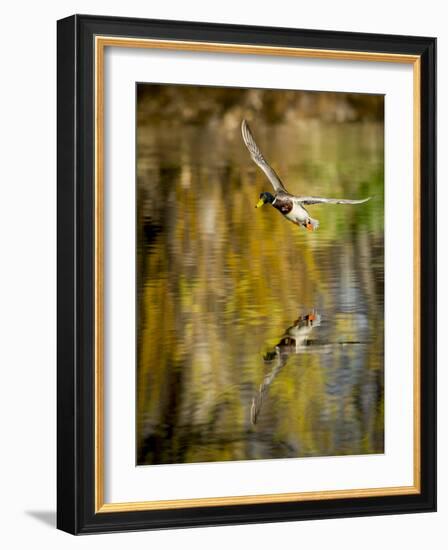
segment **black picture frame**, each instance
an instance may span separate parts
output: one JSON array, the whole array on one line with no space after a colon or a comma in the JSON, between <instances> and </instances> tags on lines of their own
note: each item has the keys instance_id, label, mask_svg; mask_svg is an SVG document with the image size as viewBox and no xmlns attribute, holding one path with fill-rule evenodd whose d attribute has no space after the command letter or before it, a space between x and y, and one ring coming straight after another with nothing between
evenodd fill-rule
<instances>
[{"instance_id":1,"label":"black picture frame","mask_svg":"<svg viewBox=\"0 0 448 550\"><path fill-rule=\"evenodd\" d=\"M436 511L436 123L436 42L435 38L200 23L75 15L57 22L57 81L58 103L57 111L58 245L58 307L58 357L57 407L58 425L57 490L58 496L57 527L73 534L314 519ZM95 513L95 459L94 322L95 300L94 292L95 266L94 228L95 220L94 189L95 139L94 116L94 40L96 35L268 46L418 55L421 61L421 151L421 244L421 309L420 328L422 367L420 371L421 403L421 491L417 494L269 503Z\"/></svg>"}]
</instances>

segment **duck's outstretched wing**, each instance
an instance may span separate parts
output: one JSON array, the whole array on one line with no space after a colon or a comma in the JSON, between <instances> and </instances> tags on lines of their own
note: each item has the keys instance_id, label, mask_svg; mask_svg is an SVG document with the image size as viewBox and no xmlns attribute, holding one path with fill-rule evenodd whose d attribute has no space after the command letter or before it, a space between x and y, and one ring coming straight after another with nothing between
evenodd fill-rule
<instances>
[{"instance_id":1,"label":"duck's outstretched wing","mask_svg":"<svg viewBox=\"0 0 448 550\"><path fill-rule=\"evenodd\" d=\"M367 202L371 197L366 198L357 200L345 199L330 198L316 197L294 197L296 201L302 204L306 205L321 204L321 203L326 204L359 204Z\"/></svg>"},{"instance_id":2,"label":"duck's outstretched wing","mask_svg":"<svg viewBox=\"0 0 448 550\"><path fill-rule=\"evenodd\" d=\"M252 159L263 171L273 186L276 192L288 192L275 172L266 161L257 145L246 121L243 119L241 127L242 135L244 142L250 153Z\"/></svg>"}]
</instances>

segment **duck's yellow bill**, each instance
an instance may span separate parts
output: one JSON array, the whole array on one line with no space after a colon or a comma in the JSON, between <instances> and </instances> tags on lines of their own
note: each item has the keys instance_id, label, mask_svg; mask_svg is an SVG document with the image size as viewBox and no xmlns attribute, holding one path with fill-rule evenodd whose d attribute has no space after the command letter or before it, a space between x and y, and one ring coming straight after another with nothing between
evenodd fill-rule
<instances>
[{"instance_id":1,"label":"duck's yellow bill","mask_svg":"<svg viewBox=\"0 0 448 550\"><path fill-rule=\"evenodd\" d=\"M256 206L256 208L258 208L264 205L264 200L261 198L260 198Z\"/></svg>"}]
</instances>

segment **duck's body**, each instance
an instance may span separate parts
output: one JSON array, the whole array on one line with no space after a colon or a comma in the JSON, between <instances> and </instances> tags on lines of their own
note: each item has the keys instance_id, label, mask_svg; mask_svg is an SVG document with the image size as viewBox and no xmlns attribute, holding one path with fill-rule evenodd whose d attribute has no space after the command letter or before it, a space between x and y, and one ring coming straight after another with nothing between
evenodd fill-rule
<instances>
[{"instance_id":1,"label":"duck's body","mask_svg":"<svg viewBox=\"0 0 448 550\"><path fill-rule=\"evenodd\" d=\"M319 224L318 220L311 218L308 212L296 198L289 194L280 192L275 195L272 205L275 208L288 220L297 225L305 227L308 229L317 229Z\"/></svg>"},{"instance_id":2,"label":"duck's body","mask_svg":"<svg viewBox=\"0 0 448 550\"><path fill-rule=\"evenodd\" d=\"M368 201L371 197L358 200L329 198L306 196L295 196L289 193L275 172L266 161L257 145L246 121L242 121L242 134L244 142L250 153L252 159L264 172L274 188L275 196L268 192L261 193L257 208L266 204L270 204L275 208L287 219L293 223L312 231L318 228L319 224L318 220L311 218L304 205L323 204L359 204Z\"/></svg>"}]
</instances>

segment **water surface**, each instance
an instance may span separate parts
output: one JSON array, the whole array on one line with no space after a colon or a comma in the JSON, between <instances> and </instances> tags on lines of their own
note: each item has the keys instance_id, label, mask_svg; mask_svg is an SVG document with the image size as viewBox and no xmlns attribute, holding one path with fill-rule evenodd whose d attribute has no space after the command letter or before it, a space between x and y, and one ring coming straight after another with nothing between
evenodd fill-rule
<instances>
[{"instance_id":1,"label":"water surface","mask_svg":"<svg viewBox=\"0 0 448 550\"><path fill-rule=\"evenodd\" d=\"M379 453L384 451L383 300L383 125L376 122L340 123L306 120L275 124L253 121L251 127L261 148L291 193L352 198L374 197L368 203L354 206L328 205L308 207L312 216L320 221L320 229L312 234L288 222L272 207L254 208L261 191L273 191L262 173L252 162L239 134L239 119L224 125L218 120L196 125L180 122L149 121L138 125L137 238L138 245L137 428L137 464L155 464Z\"/></svg>"}]
</instances>

